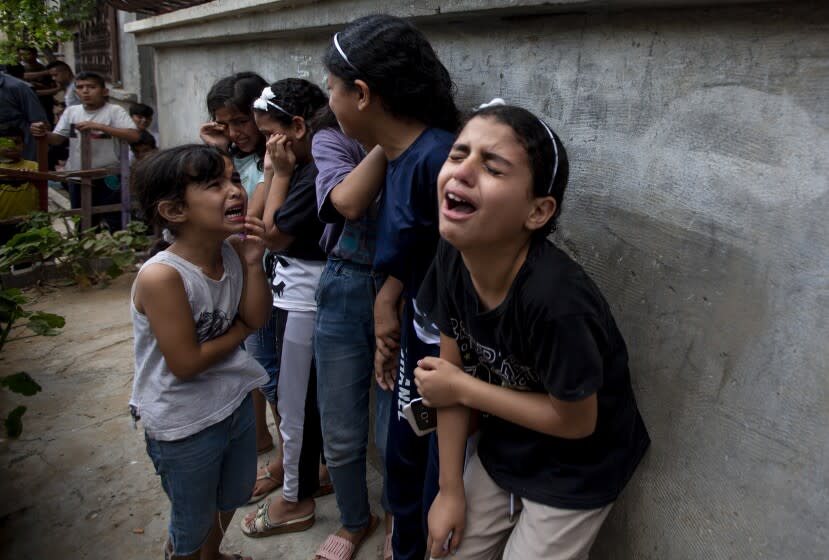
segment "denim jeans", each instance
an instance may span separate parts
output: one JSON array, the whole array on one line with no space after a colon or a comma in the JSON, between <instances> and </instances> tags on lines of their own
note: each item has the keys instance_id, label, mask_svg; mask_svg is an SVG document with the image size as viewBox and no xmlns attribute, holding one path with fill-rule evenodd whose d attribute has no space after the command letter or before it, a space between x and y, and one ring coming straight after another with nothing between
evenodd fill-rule
<instances>
[{"instance_id":1,"label":"denim jeans","mask_svg":"<svg viewBox=\"0 0 829 560\"><path fill-rule=\"evenodd\" d=\"M171 504L169 535L176 555L188 555L200 549L215 521L217 512L232 511L247 503L256 479L256 450L255 427L252 399L249 393L237 409L227 418L191 436L175 441L160 441L145 436L146 448Z\"/></svg>"},{"instance_id":2,"label":"denim jeans","mask_svg":"<svg viewBox=\"0 0 829 560\"><path fill-rule=\"evenodd\" d=\"M366 477L366 460L369 426L369 392L372 386L374 353L373 304L376 293L381 283L369 267L335 259L329 259L321 277L317 293L317 310L314 345L318 379L317 392L322 426L324 453L332 480L343 526L354 533L368 525L370 513ZM391 393L378 390L375 440L379 450L384 457ZM384 487L383 492L384 509L388 510Z\"/></svg>"},{"instance_id":3,"label":"denim jeans","mask_svg":"<svg viewBox=\"0 0 829 560\"><path fill-rule=\"evenodd\" d=\"M277 339L276 317L277 309L272 307L269 319L265 326L248 336L243 343L247 352L265 369L269 376L269 381L259 388L268 402L276 403L277 386L280 368L279 360L281 337Z\"/></svg>"}]
</instances>

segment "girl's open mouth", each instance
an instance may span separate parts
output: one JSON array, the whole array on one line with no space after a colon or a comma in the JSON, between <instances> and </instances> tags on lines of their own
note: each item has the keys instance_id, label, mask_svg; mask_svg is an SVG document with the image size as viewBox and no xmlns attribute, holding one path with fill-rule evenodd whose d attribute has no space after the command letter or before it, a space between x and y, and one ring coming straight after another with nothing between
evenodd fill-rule
<instances>
[{"instance_id":1,"label":"girl's open mouth","mask_svg":"<svg viewBox=\"0 0 829 560\"><path fill-rule=\"evenodd\" d=\"M244 218L244 205L240 205L236 206L230 208L225 211L225 216L233 221Z\"/></svg>"},{"instance_id":2,"label":"girl's open mouth","mask_svg":"<svg viewBox=\"0 0 829 560\"><path fill-rule=\"evenodd\" d=\"M467 200L453 193L450 192L445 195L445 208L454 214L468 215L473 213L476 211L476 207Z\"/></svg>"}]
</instances>

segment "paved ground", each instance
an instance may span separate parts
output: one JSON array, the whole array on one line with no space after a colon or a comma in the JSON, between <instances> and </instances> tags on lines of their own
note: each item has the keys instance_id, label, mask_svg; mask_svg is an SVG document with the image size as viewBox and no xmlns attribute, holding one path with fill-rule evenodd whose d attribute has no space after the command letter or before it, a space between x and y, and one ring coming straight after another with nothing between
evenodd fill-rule
<instances>
[{"instance_id":1,"label":"paved ground","mask_svg":"<svg viewBox=\"0 0 829 560\"><path fill-rule=\"evenodd\" d=\"M60 336L52 338L37 337L10 343L0 357L0 372L29 371L45 389L31 399L0 391L0 412L22 403L29 407L24 417L24 432L20 440L0 442L0 559L41 560L50 558L135 560L160 557L165 536L169 505L145 452L142 432L133 430L126 409L132 381L132 334L128 305L130 275L105 288L64 288L39 295L36 307L65 316L68 324ZM338 526L338 516L333 495L318 500L316 525L305 533L255 540L244 537L235 522L225 537L225 550L253 555L255 560L312 558L316 546ZM382 540L379 529L358 555L363 560L379 558ZM375 513L379 513L379 475L371 468L369 484Z\"/></svg>"}]
</instances>

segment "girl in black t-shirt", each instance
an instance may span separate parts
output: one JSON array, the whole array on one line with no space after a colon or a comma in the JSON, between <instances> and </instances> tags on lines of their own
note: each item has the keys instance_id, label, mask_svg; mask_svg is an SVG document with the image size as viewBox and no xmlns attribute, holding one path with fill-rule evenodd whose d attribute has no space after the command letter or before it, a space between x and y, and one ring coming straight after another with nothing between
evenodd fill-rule
<instances>
[{"instance_id":1,"label":"girl in black t-shirt","mask_svg":"<svg viewBox=\"0 0 829 560\"><path fill-rule=\"evenodd\" d=\"M245 535L256 538L305 530L314 525L315 497L322 490L318 471L322 439L316 396L316 375L313 359L313 335L316 312L315 292L327 257L318 244L324 227L317 217L315 179L318 173L311 152L312 130L308 122L328 101L319 87L303 79L289 78L275 82L261 91L260 97L253 102L253 113L258 130L267 140L266 146L272 172L265 175L271 179L267 186L263 217L267 247L274 253L272 289L279 374L276 403L281 423L283 488L281 496L265 500L258 510L242 519L241 528ZM278 481L279 464L274 472L269 464L260 478Z\"/></svg>"},{"instance_id":2,"label":"girl in black t-shirt","mask_svg":"<svg viewBox=\"0 0 829 560\"><path fill-rule=\"evenodd\" d=\"M510 558L585 559L605 517L650 443L631 389L625 345L602 294L580 266L545 238L555 227L568 177L568 159L560 140L545 123L524 109L504 105L499 99L473 114L456 140L438 178L439 228L443 239L418 296L418 308L441 329L440 358L423 357L416 372L416 384L426 404L438 408L440 490L429 513L429 545L433 558L455 553L455 558ZM472 410L480 411L480 437L477 449L464 470L464 452Z\"/></svg>"}]
</instances>

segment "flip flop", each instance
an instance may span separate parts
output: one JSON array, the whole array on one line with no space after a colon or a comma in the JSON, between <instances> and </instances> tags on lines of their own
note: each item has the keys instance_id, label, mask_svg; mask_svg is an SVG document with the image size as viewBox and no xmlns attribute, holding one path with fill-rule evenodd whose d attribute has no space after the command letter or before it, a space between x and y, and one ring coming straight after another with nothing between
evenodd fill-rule
<instances>
[{"instance_id":1,"label":"flip flop","mask_svg":"<svg viewBox=\"0 0 829 560\"><path fill-rule=\"evenodd\" d=\"M259 506L255 515L252 525L248 525L244 517L240 523L242 532L247 536L253 538L260 538L280 534L305 531L315 524L315 513L313 512L305 516L278 523L271 522L268 512L270 500L267 500Z\"/></svg>"},{"instance_id":2,"label":"flip flop","mask_svg":"<svg viewBox=\"0 0 829 560\"><path fill-rule=\"evenodd\" d=\"M258 494L252 494L247 503L248 505L257 503L282 486L283 482L284 481L275 479L268 469L268 463L266 463L264 467L264 475L257 475L256 481L269 480L274 484L271 488Z\"/></svg>"},{"instance_id":3,"label":"flip flop","mask_svg":"<svg viewBox=\"0 0 829 560\"><path fill-rule=\"evenodd\" d=\"M380 521L379 517L372 514L367 528L360 541L355 544L348 540L335 534L329 535L316 551L316 557L325 560L351 560L356 556L360 548L370 537L379 525Z\"/></svg>"}]
</instances>

